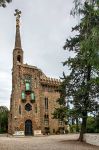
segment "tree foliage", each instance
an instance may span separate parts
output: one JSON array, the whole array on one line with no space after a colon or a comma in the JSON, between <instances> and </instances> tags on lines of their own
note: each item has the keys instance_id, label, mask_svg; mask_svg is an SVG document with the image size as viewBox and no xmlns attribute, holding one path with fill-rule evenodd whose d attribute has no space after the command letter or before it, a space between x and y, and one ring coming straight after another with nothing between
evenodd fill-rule
<instances>
[{"instance_id":1,"label":"tree foliage","mask_svg":"<svg viewBox=\"0 0 99 150\"><path fill-rule=\"evenodd\" d=\"M0 7L6 7L6 4L12 2L12 0L0 0Z\"/></svg>"},{"instance_id":2,"label":"tree foliage","mask_svg":"<svg viewBox=\"0 0 99 150\"><path fill-rule=\"evenodd\" d=\"M93 117L94 116L88 116L87 121L87 133L99 133L99 114Z\"/></svg>"},{"instance_id":3,"label":"tree foliage","mask_svg":"<svg viewBox=\"0 0 99 150\"><path fill-rule=\"evenodd\" d=\"M7 107L3 106L0 106L0 132L2 132L0 133L7 132L8 122L8 111Z\"/></svg>"},{"instance_id":4,"label":"tree foliage","mask_svg":"<svg viewBox=\"0 0 99 150\"><path fill-rule=\"evenodd\" d=\"M88 113L91 113L97 111L99 103L98 104L99 92L99 3L96 2L98 1L93 2L93 1L89 3L85 1L82 7L77 8L78 13L81 15L81 20L79 24L72 28L72 31L76 31L77 35L66 40L66 42L64 46L64 49L69 52L71 51L76 55L73 57L71 57L66 60L63 64L64 66L68 66L71 73L67 76L64 75L64 76L63 82L65 86L63 91L63 87L62 90L63 92L65 90L63 98L63 107L64 105L64 98L71 102L74 105L73 110L76 117L81 118L82 118L81 130L79 140L82 141L83 139L83 135L86 131L87 119ZM70 111L67 106L65 106L65 110L67 110L66 115L69 113L70 115ZM62 101L61 97L60 100Z\"/></svg>"}]
</instances>

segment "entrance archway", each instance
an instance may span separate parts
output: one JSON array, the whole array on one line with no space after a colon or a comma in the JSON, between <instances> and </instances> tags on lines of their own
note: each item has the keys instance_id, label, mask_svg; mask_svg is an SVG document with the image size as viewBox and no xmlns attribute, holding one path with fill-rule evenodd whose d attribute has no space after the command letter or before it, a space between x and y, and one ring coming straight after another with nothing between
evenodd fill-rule
<instances>
[{"instance_id":1,"label":"entrance archway","mask_svg":"<svg viewBox=\"0 0 99 150\"><path fill-rule=\"evenodd\" d=\"M26 136L30 136L33 135L32 126L32 121L30 120L26 120L25 123L25 134Z\"/></svg>"}]
</instances>

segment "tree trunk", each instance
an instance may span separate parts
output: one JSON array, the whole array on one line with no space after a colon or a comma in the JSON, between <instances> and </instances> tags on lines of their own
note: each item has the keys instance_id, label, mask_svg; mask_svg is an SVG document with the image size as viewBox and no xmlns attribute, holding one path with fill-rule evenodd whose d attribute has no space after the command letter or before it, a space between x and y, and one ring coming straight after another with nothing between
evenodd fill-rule
<instances>
[{"instance_id":1,"label":"tree trunk","mask_svg":"<svg viewBox=\"0 0 99 150\"><path fill-rule=\"evenodd\" d=\"M0 133L1 131L1 121L0 123Z\"/></svg>"},{"instance_id":2,"label":"tree trunk","mask_svg":"<svg viewBox=\"0 0 99 150\"><path fill-rule=\"evenodd\" d=\"M81 129L79 139L79 141L83 142L84 134L86 133L86 129L87 119L87 112L85 113L84 111L84 115L82 119Z\"/></svg>"},{"instance_id":3,"label":"tree trunk","mask_svg":"<svg viewBox=\"0 0 99 150\"><path fill-rule=\"evenodd\" d=\"M87 90L85 91L87 91L85 95L84 108L84 112L82 112L82 117L83 115L82 120L81 129L79 139L79 141L81 141L82 143L83 139L84 132L85 134L86 132L87 117L87 110L89 107L89 100L90 102L89 98L90 86L89 80L90 82L91 74L91 66L88 66L87 69L86 79L87 81Z\"/></svg>"},{"instance_id":4,"label":"tree trunk","mask_svg":"<svg viewBox=\"0 0 99 150\"><path fill-rule=\"evenodd\" d=\"M2 123L1 118L1 114L0 117L0 133L1 131L1 121Z\"/></svg>"},{"instance_id":5,"label":"tree trunk","mask_svg":"<svg viewBox=\"0 0 99 150\"><path fill-rule=\"evenodd\" d=\"M76 118L76 132L79 132L79 127L78 118Z\"/></svg>"}]
</instances>

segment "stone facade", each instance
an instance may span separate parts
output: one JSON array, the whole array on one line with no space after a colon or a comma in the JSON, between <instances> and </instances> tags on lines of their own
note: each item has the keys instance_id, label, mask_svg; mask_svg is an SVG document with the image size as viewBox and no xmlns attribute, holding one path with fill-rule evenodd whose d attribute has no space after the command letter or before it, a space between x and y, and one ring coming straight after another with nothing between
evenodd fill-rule
<instances>
[{"instance_id":1,"label":"stone facade","mask_svg":"<svg viewBox=\"0 0 99 150\"><path fill-rule=\"evenodd\" d=\"M12 90L10 102L10 106L9 121L8 130L9 134L15 134L32 135L37 132L40 133L40 132L44 134L48 133L55 134L59 129L64 130L66 126L62 123L60 124L57 120L52 118L52 112L53 114L55 107L59 107L56 101L60 96L58 89L58 88L60 84L60 80L49 78L39 69L37 67L28 65L23 63L23 51L21 46L20 29L20 24L19 26L20 18L20 13L17 9L16 12L16 32L15 43L15 47L13 51L13 59L12 80Z\"/></svg>"}]
</instances>

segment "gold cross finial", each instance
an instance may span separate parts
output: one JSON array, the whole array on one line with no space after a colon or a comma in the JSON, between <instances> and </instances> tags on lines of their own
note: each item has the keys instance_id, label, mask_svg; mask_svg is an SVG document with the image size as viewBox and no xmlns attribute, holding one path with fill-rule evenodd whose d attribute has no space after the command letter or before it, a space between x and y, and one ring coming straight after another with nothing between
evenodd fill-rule
<instances>
[{"instance_id":1,"label":"gold cross finial","mask_svg":"<svg viewBox=\"0 0 99 150\"><path fill-rule=\"evenodd\" d=\"M16 26L19 26L20 21L21 11L20 11L17 9L16 8L14 16L16 16Z\"/></svg>"}]
</instances>

